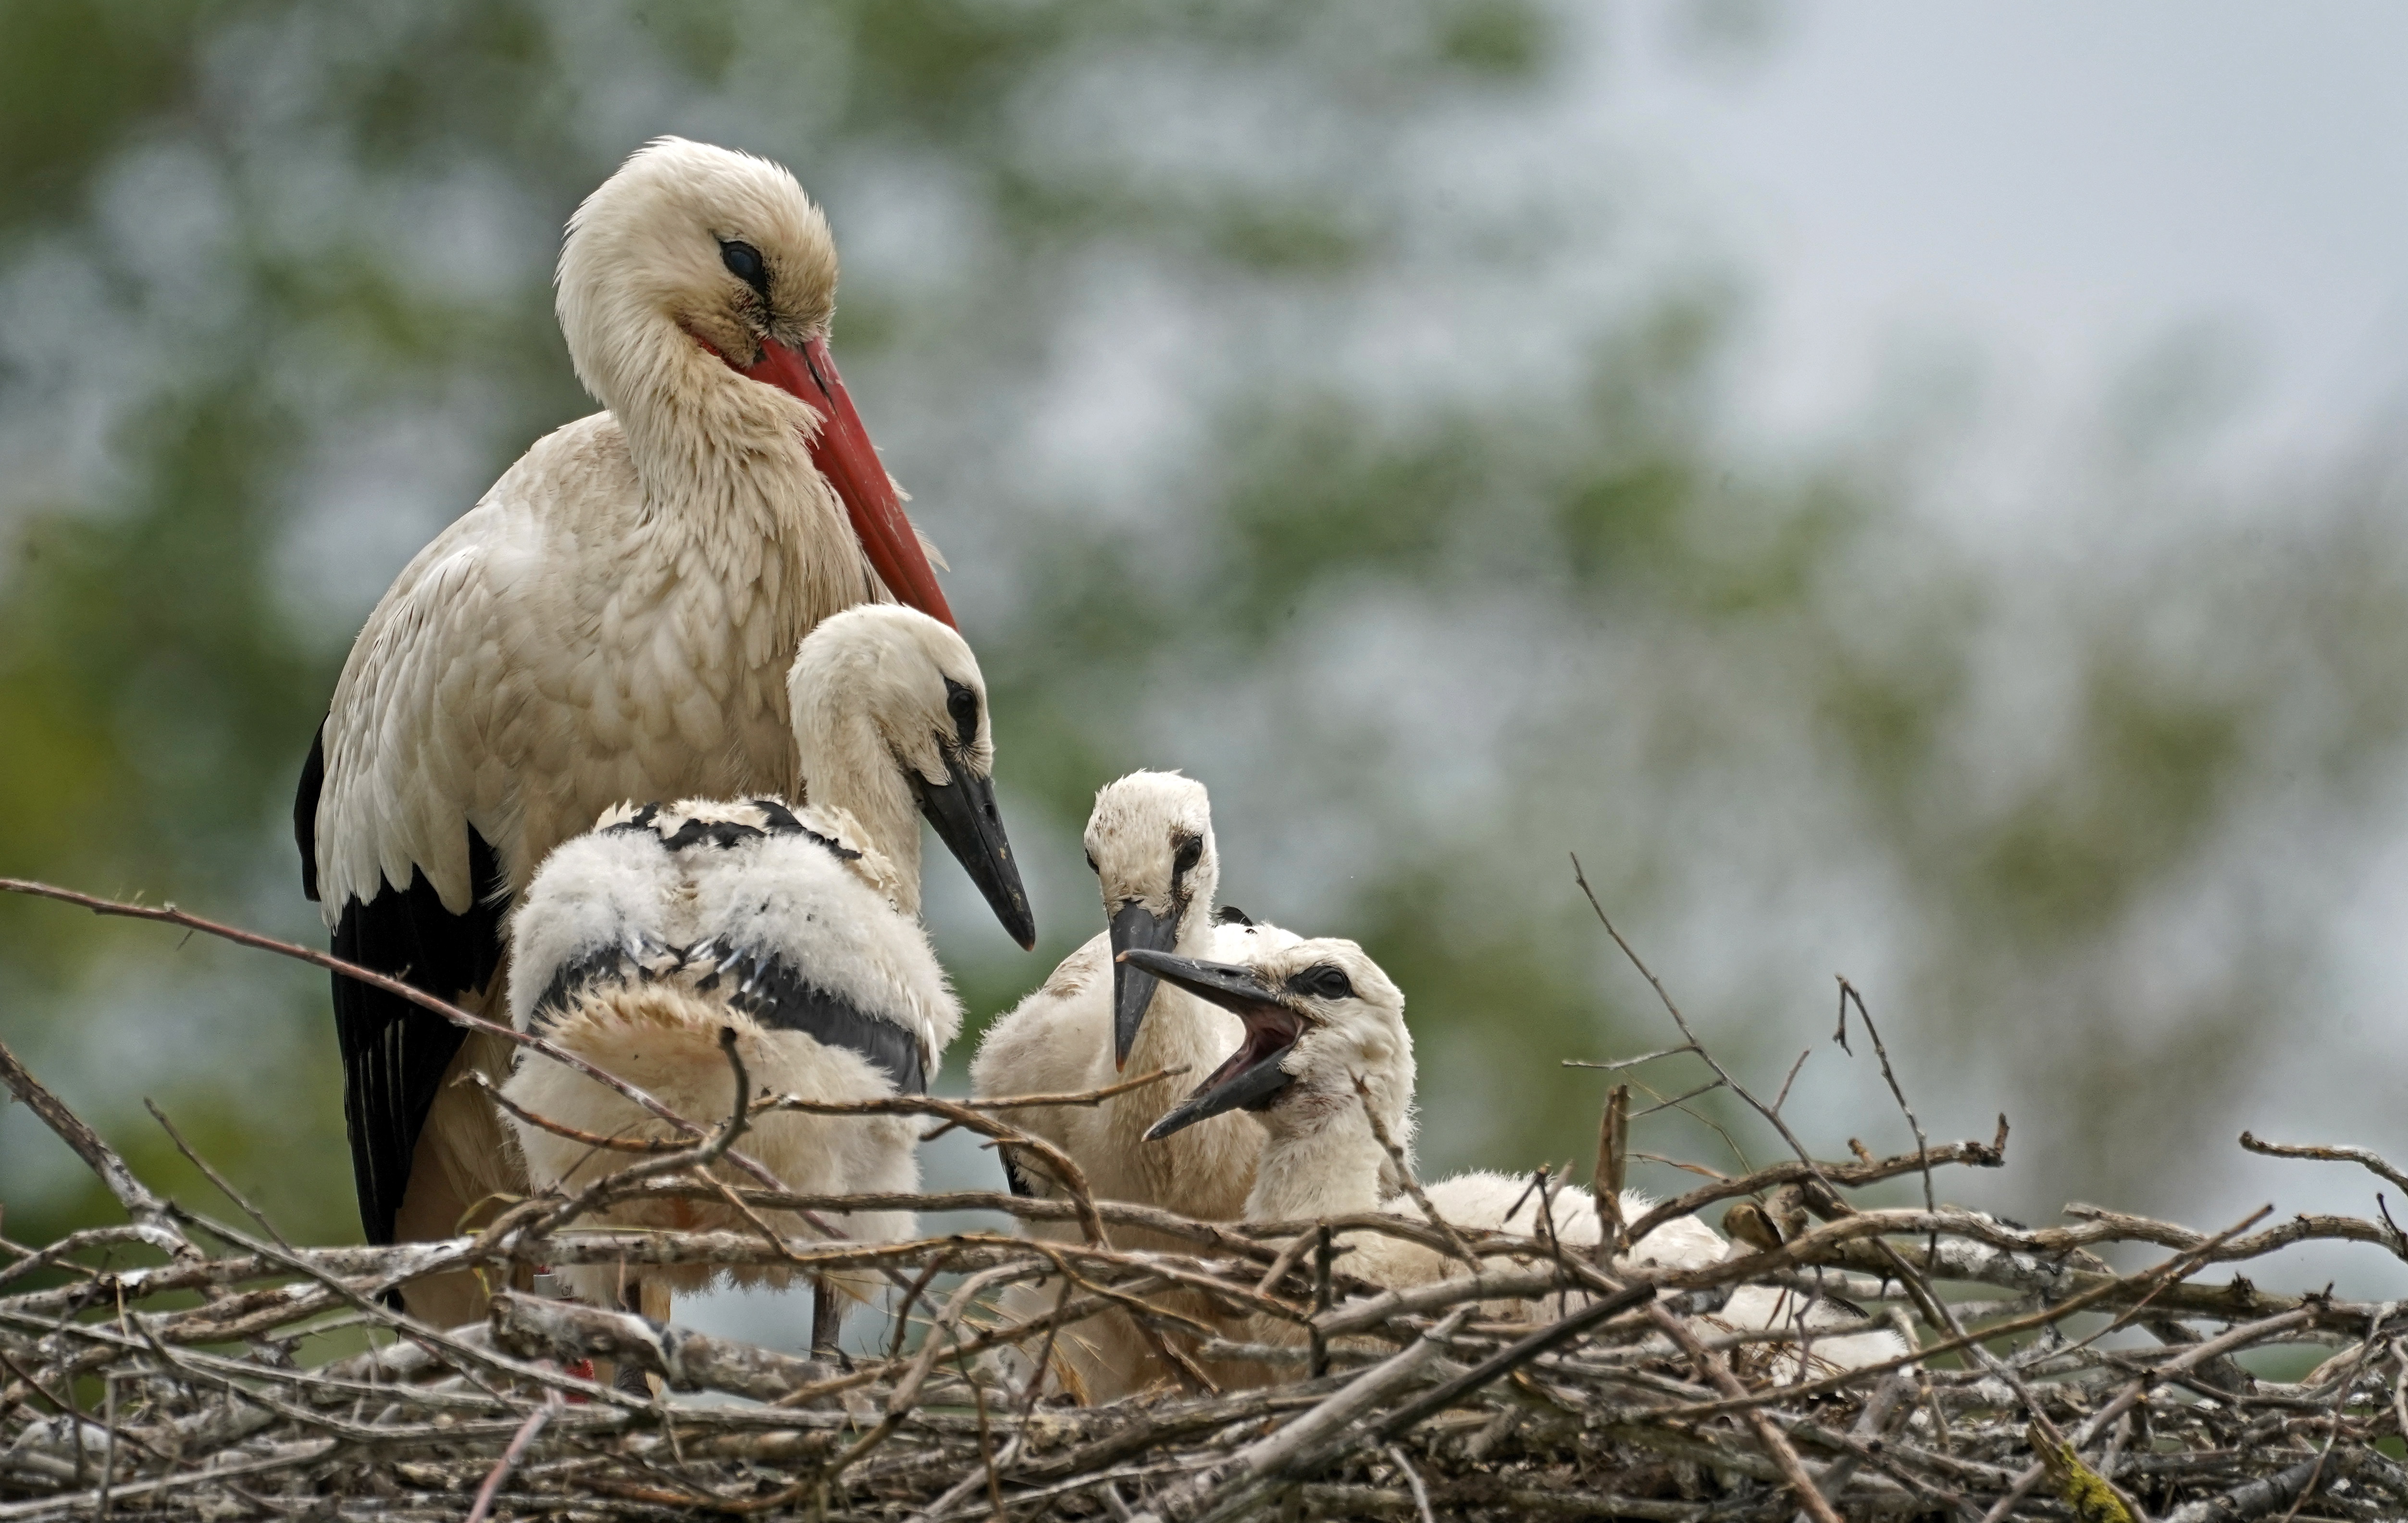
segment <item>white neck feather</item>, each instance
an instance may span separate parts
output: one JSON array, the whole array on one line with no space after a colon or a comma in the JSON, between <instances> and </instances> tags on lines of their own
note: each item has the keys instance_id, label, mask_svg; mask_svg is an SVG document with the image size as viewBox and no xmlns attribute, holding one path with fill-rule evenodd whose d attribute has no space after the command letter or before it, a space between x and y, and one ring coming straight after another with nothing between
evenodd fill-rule
<instances>
[{"instance_id":1,"label":"white neck feather","mask_svg":"<svg viewBox=\"0 0 2408 1523\"><path fill-rule=\"evenodd\" d=\"M1268 1135L1246 1208L1246 1219L1259 1222L1308 1220L1377 1212L1383 1201L1381 1180L1388 1157L1372 1131L1360 1100L1353 1093L1324 1092L1288 1099L1260 1114Z\"/></svg>"},{"instance_id":2,"label":"white neck feather","mask_svg":"<svg viewBox=\"0 0 2408 1523\"><path fill-rule=\"evenodd\" d=\"M898 911L916 918L921 905L921 840L913 776L948 787L951 769L985 778L992 746L983 718L984 690L972 654L955 631L923 612L891 604L867 603L829 615L802 641L788 677L787 694L806 804L849 814L862 846L885 857L896 880L891 890ZM974 696L982 712L974 742L957 750L946 741L947 731L958 731L951 694L962 686Z\"/></svg>"},{"instance_id":3,"label":"white neck feather","mask_svg":"<svg viewBox=\"0 0 2408 1523\"><path fill-rule=\"evenodd\" d=\"M673 324L655 320L634 322L627 338L587 371L623 433L644 496L644 526L680 558L684 573L733 586L755 586L774 603L829 611L875 599L878 586L838 497L810 459L807 438L819 427L816 414L784 391L738 375Z\"/></svg>"},{"instance_id":4,"label":"white neck feather","mask_svg":"<svg viewBox=\"0 0 2408 1523\"><path fill-rule=\"evenodd\" d=\"M1296 1076L1259 1116L1268 1136L1246 1214L1251 1221L1297 1220L1376 1210L1402 1185L1395 1166L1369 1119L1375 1110L1387 1137L1411 1162L1415 1130L1412 1104L1417 1071L1408 1032L1393 1012L1383 1019L1359 1010L1341 1017L1342 1027L1309 1028L1286 1059Z\"/></svg>"},{"instance_id":5,"label":"white neck feather","mask_svg":"<svg viewBox=\"0 0 2408 1523\"><path fill-rule=\"evenodd\" d=\"M881 854L896 869L896 908L909 915L920 914L920 808L903 776L903 768L869 713L845 702L845 697L860 697L861 688L852 682L835 679L798 697L795 717L795 743L802 762L803 797L815 807L844 811L859 827L863 844Z\"/></svg>"},{"instance_id":6,"label":"white neck feather","mask_svg":"<svg viewBox=\"0 0 2408 1523\"><path fill-rule=\"evenodd\" d=\"M917 806L898 761L888 747L874 720L864 711L840 712L826 699L843 691L842 684L831 684L794 716L808 803L845 811L859 826L864 844L885 855L896 874L896 908L906 915L918 916L921 901L921 835Z\"/></svg>"},{"instance_id":7,"label":"white neck feather","mask_svg":"<svg viewBox=\"0 0 2408 1523\"><path fill-rule=\"evenodd\" d=\"M814 424L809 409L779 389L741 377L672 324L649 323L626 357L628 381L609 386L608 403L624 429L638 474L657 502L719 496L763 475L812 474L803 431Z\"/></svg>"}]
</instances>

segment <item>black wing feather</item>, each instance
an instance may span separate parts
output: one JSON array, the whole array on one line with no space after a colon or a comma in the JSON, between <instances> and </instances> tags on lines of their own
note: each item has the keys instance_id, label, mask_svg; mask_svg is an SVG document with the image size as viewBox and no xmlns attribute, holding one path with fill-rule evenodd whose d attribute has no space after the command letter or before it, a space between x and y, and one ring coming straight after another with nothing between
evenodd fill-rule
<instances>
[{"instance_id":1,"label":"black wing feather","mask_svg":"<svg viewBox=\"0 0 2408 1523\"><path fill-rule=\"evenodd\" d=\"M729 1003L771 1028L799 1031L824 1044L852 1050L886 1073L899 1094L926 1093L924 1058L917 1034L895 1021L861 1010L843 998L813 985L787 963L771 956L754 961L729 998Z\"/></svg>"},{"instance_id":2,"label":"black wing feather","mask_svg":"<svg viewBox=\"0 0 2408 1523\"><path fill-rule=\"evenodd\" d=\"M294 835L299 851L305 897L314 903L320 899L315 855L316 815L322 788L324 763L323 722L313 734L312 745L299 779L294 812Z\"/></svg>"},{"instance_id":3,"label":"black wing feather","mask_svg":"<svg viewBox=\"0 0 2408 1523\"><path fill-rule=\"evenodd\" d=\"M401 997L337 973L332 979L337 1031L346 1076L345 1115L364 1228L370 1243L393 1243L394 1220L407 1188L419 1135L448 1068L466 1033ZM496 855L481 836L465 823L475 898L466 914L449 912L423 871L414 867L406 891L384 882L371 900L347 899L334 934L336 956L391 975L453 1003L486 987L499 964L506 886ZM322 775L322 752L315 751L302 783L314 823L316 787ZM314 867L314 846L305 846L305 859Z\"/></svg>"},{"instance_id":4,"label":"black wing feather","mask_svg":"<svg viewBox=\"0 0 2408 1523\"><path fill-rule=\"evenodd\" d=\"M724 1002L769 1028L797 1032L828 1046L852 1051L885 1074L898 1094L926 1093L925 1056L916 1033L897 1022L862 1009L844 997L818 987L785 962L772 955L743 954L728 956L718 943L706 941L683 948L659 948L659 957L633 957L616 946L600 947L565 960L552 972L535 1006L539 1013L566 1012L578 994L599 985L683 980L698 994L725 989Z\"/></svg>"},{"instance_id":5,"label":"black wing feather","mask_svg":"<svg viewBox=\"0 0 2408 1523\"><path fill-rule=\"evenodd\" d=\"M1034 1199L1037 1193L1027 1179L1014 1164L1010 1148L998 1147L997 1151L1010 1193L1016 1197Z\"/></svg>"}]
</instances>

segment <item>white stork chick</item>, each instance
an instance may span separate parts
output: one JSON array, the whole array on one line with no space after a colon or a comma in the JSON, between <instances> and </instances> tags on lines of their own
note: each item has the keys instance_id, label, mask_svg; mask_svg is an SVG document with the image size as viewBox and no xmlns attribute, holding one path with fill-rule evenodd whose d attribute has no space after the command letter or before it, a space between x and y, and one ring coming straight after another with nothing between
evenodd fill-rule
<instances>
[{"instance_id":1,"label":"white stork chick","mask_svg":"<svg viewBox=\"0 0 2408 1523\"><path fill-rule=\"evenodd\" d=\"M753 1090L837 1100L923 1092L962 1014L919 921L921 813L991 897L1018 895L1018 875L993 803L991 741L981 674L968 646L952 630L915 611L873 605L829 618L804 641L792 674L792 711L812 803L796 811L773 798L620 807L549 856L511 924L511 1017L700 1123L724 1121L736 1097L720 1031L733 1030ZM810 1194L916 1190L919 1176L913 1120L765 1113L738 1143L794 1189ZM523 1054L503 1093L523 1110L581 1131L631 1140L676 1139L677 1131L613 1090L539 1055ZM535 1188L570 1190L630 1159L523 1121L512 1123ZM627 1202L603 1217L619 1225L743 1230L747 1221L730 1205L685 1200ZM612 1265L561 1270L569 1289L602 1305L621 1304L625 1287ZM834 1218L853 1238L876 1241L908 1234L908 1212ZM646 1269L648 1286L679 1292L703 1288L714 1274L706 1265ZM737 1284L785 1285L786 1265L733 1271ZM784 1232L802 1233L801 1223L769 1214Z\"/></svg>"},{"instance_id":2,"label":"white stork chick","mask_svg":"<svg viewBox=\"0 0 2408 1523\"><path fill-rule=\"evenodd\" d=\"M1086 856L1097 878L1109 928L1063 960L1047 982L990 1028L970 1069L972 1092L977 1097L1081 1092L1110 1086L1124 1070L1141 1073L1182 1066L1192 1074L1210 1072L1237 1048L1242 1024L1228 1013L1117 957L1131 949L1168 951L1207 961L1238 962L1297 938L1229 909L1214 912L1219 866L1206 788L1176 772L1138 771L1099 790L1085 832ZM1252 1191L1264 1131L1253 1118L1233 1112L1207 1120L1161 1145L1142 1146L1145 1132L1162 1111L1161 1088L1150 1087L1088 1105L1015 1111L1011 1122L1062 1148L1081 1169L1095 1198L1149 1204L1204 1220L1234 1220ZM1113 1315L1093 1320L1057 1341L1056 1350L1089 1400L1110 1400L1170 1376L1154 1345L1127 1319ZM1184 1252L1193 1243L1122 1227L1112 1233L1116 1247ZM1014 1194L1058 1195L1053 1183L1005 1162ZM1051 1293L1022 1287L1009 1309L1031 1313ZM1201 1298L1178 1309L1203 1321L1223 1321ZM1068 1225L1031 1224L1034 1236L1076 1237Z\"/></svg>"},{"instance_id":3,"label":"white stork chick","mask_svg":"<svg viewBox=\"0 0 2408 1523\"><path fill-rule=\"evenodd\" d=\"M639 150L571 219L558 264L556 309L578 377L605 409L546 436L400 573L355 640L304 769L294 808L306 893L321 902L336 953L488 1014L499 1007L507 912L552 849L619 800L795 795L799 774L783 680L799 640L828 614L890 595L952 623L933 569L828 355L838 260L826 220L785 169L756 157L668 137ZM333 994L346 1079L345 1113L364 1226L372 1243L447 1236L488 1196L523 1187L489 1106L448 1082L467 1065L498 1078L509 1063L506 1044L463 1032L397 998L337 975ZM463 1274L410 1288L412 1309L448 1323L479 1314L481 1297ZM1025 945L1025 911L1006 922Z\"/></svg>"},{"instance_id":4,"label":"white stork chick","mask_svg":"<svg viewBox=\"0 0 2408 1523\"><path fill-rule=\"evenodd\" d=\"M1085 830L1085 852L1097 879L1110 928L1069 955L1042 985L990 1027L970 1068L972 1093L978 1097L1078 1092L1109 1086L1125 1072L1183 1067L1199 1075L1217 1066L1240 1044L1243 1025L1223 1010L1117 958L1130 949L1158 950L1208 961L1246 961L1256 948L1287 944L1297 938L1276 927L1255 924L1233 908L1215 912L1218 860L1205 786L1174 772L1139 771L1100 789ZM1058 1145L1079 1164L1097 1198L1152 1204L1205 1220L1237 1217L1251 1189L1263 1133L1253 1118L1232 1113L1188 1129L1173 1143L1150 1149L1137 1146L1162 1109L1158 1091L1138 1090L1096 1104L1016 1112L1013 1123ZM1041 1184L1010 1169L1014 1191L1031 1193Z\"/></svg>"},{"instance_id":5,"label":"white stork chick","mask_svg":"<svg viewBox=\"0 0 2408 1523\"><path fill-rule=\"evenodd\" d=\"M1323 938L1264 950L1246 963L1223 966L1137 950L1127 959L1240 1016L1246 1040L1182 1104L1160 1119L1147 1136L1166 1139L1204 1119L1241 1107L1258 1115L1268 1135L1243 1219L1256 1223L1310 1221L1377 1212L1419 1218L1417 1206L1387 1184L1393 1165L1369 1118L1371 1111L1401 1150L1410 1147L1415 1065L1400 992L1358 944ZM1433 1184L1425 1192L1440 1216L1457 1227L1537 1236L1538 1195L1528 1179L1474 1171ZM1391 1288L1464 1274L1460 1260L1417 1243L1376 1232L1344 1236L1348 1272ZM1697 1268L1721 1260L1728 1248L1718 1233L1690 1215L1656 1228L1616 1262L1627 1267ZM1803 1305L1778 1291L1748 1286L1735 1293L1716 1321L1729 1328L1775 1326ZM1595 1206L1584 1191L1553 1195L1547 1221L1558 1242L1585 1249L1601 1240ZM1899 1351L1894 1336L1878 1331L1815 1341L1815 1356L1841 1364L1869 1362ZM1266 1342L1295 1342L1298 1335L1287 1323L1260 1317L1254 1335ZM1635 1220L1654 1204L1639 1191L1625 1191L1620 1203L1626 1220ZM1808 1317L1814 1327L1858 1323L1822 1302ZM1492 1315L1527 1315L1538 1303L1519 1300L1492 1303Z\"/></svg>"}]
</instances>

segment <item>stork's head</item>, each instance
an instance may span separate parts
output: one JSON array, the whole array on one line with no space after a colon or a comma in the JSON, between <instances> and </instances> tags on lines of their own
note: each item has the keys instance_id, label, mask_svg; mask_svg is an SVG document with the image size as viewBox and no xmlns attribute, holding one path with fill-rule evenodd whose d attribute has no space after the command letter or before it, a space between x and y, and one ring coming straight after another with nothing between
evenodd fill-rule
<instances>
[{"instance_id":1,"label":"stork's head","mask_svg":"<svg viewBox=\"0 0 2408 1523\"><path fill-rule=\"evenodd\" d=\"M786 169L758 157L667 136L642 148L584 201L568 223L557 271L557 311L580 381L632 432L698 430L752 418L803 430L814 466L843 504L869 564L895 596L951 625L953 621L933 571L835 366L828 344L838 263L826 219ZM767 386L802 405L765 408L738 388Z\"/></svg>"},{"instance_id":2,"label":"stork's head","mask_svg":"<svg viewBox=\"0 0 2408 1523\"><path fill-rule=\"evenodd\" d=\"M787 692L810 802L844 809L882 838L878 844L899 861L917 863L915 808L969 874L1006 929L1024 948L1034 946L1035 926L996 803L993 783L993 744L984 686L976 659L957 632L921 612L894 605L861 605L824 620L803 640L789 676Z\"/></svg>"},{"instance_id":3,"label":"stork's head","mask_svg":"<svg viewBox=\"0 0 2408 1523\"><path fill-rule=\"evenodd\" d=\"M1139 771L1119 779L1099 792L1085 831L1086 861L1097 876L1114 958L1114 1036L1116 1067L1125 1066L1157 984L1152 972L1117 958L1133 948L1166 952L1180 946L1197 948L1210 924L1218 879L1217 855L1211 824L1209 797L1203 784L1173 772Z\"/></svg>"},{"instance_id":4,"label":"stork's head","mask_svg":"<svg viewBox=\"0 0 2408 1523\"><path fill-rule=\"evenodd\" d=\"M1185 1101L1156 1123L1145 1136L1152 1141L1233 1108L1254 1111L1273 1133L1306 1129L1337 1111L1369 1103L1400 1144L1407 1137L1415 1070L1400 991L1355 942L1340 939L1317 939L1263 949L1247 964L1210 963L1141 949L1124 954L1126 961L1238 1014L1246 1028L1243 1043ZM1358 1078L1368 1097L1357 1096Z\"/></svg>"}]
</instances>

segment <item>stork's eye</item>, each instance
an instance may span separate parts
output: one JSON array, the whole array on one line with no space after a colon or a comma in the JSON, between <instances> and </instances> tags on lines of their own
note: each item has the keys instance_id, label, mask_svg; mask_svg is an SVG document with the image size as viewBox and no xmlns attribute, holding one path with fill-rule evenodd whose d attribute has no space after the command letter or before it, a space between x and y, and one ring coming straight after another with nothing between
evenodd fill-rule
<instances>
[{"instance_id":1,"label":"stork's eye","mask_svg":"<svg viewBox=\"0 0 2408 1523\"><path fill-rule=\"evenodd\" d=\"M1085 855L1085 859L1092 871L1100 876L1100 869L1093 854L1090 852Z\"/></svg>"},{"instance_id":2,"label":"stork's eye","mask_svg":"<svg viewBox=\"0 0 2408 1523\"><path fill-rule=\"evenodd\" d=\"M960 743L966 747L975 744L980 714L979 697L972 689L949 678L945 681L948 692L947 708Z\"/></svg>"},{"instance_id":3,"label":"stork's eye","mask_svg":"<svg viewBox=\"0 0 2408 1523\"><path fill-rule=\"evenodd\" d=\"M766 296L767 293L767 276L765 261L757 249L742 240L724 240L721 244L723 263L728 271Z\"/></svg>"},{"instance_id":4,"label":"stork's eye","mask_svg":"<svg viewBox=\"0 0 2408 1523\"><path fill-rule=\"evenodd\" d=\"M1181 843L1174 859L1174 875L1182 875L1195 868L1200 860L1202 846L1200 838L1190 837Z\"/></svg>"},{"instance_id":5,"label":"stork's eye","mask_svg":"<svg viewBox=\"0 0 2408 1523\"><path fill-rule=\"evenodd\" d=\"M1293 992L1332 1000L1353 998L1354 993L1350 981L1342 970L1331 965L1317 965L1292 976L1288 981L1288 986Z\"/></svg>"}]
</instances>

